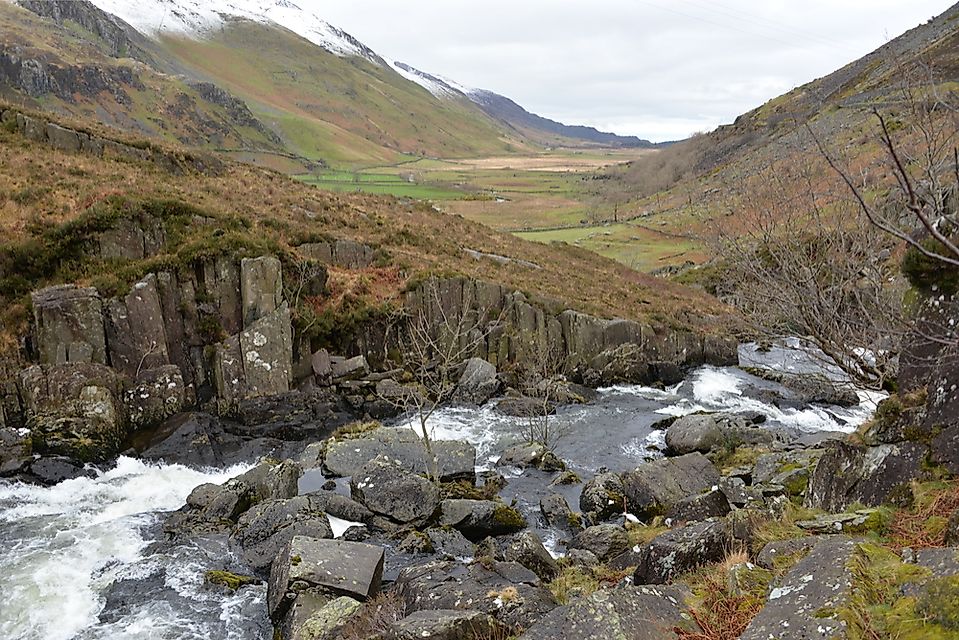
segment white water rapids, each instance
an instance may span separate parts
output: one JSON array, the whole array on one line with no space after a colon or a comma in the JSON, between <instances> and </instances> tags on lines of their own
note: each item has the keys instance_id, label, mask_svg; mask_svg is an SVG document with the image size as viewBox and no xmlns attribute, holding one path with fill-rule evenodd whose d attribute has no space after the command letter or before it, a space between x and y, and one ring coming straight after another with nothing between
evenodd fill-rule
<instances>
[{"instance_id":1,"label":"white water rapids","mask_svg":"<svg viewBox=\"0 0 959 640\"><path fill-rule=\"evenodd\" d=\"M5 640L134 639L268 639L272 633L265 612L265 586L247 587L232 595L203 585L204 571L229 566L229 552L224 540L177 547L150 547L162 534L158 526L165 512L179 509L192 489L201 483L219 483L244 471L245 467L202 471L175 465L155 465L120 457L116 467L94 478L73 479L49 488L0 481L0 637ZM823 407L780 409L743 393L749 385L769 385L735 368L703 367L692 372L685 382L665 390L636 386L620 386L602 390L598 400L588 405L562 408L553 420L564 435L557 444L557 453L586 478L602 466L621 471L659 454L649 447L662 440L662 433L649 427L661 418L701 411L760 411L769 417L768 424L808 432L824 430L851 430L870 417L880 396L861 392L862 405L853 408ZM478 448L477 466L489 468L504 447L520 440L524 420L500 415L489 406L478 409L445 409L432 418L435 438L466 440ZM518 497L519 504L535 510L542 481L511 476L506 498ZM112 583L150 577L148 592L122 591L123 599L109 603ZM574 506L580 488L572 487L568 498ZM339 534L351 523L332 521Z\"/></svg>"}]
</instances>

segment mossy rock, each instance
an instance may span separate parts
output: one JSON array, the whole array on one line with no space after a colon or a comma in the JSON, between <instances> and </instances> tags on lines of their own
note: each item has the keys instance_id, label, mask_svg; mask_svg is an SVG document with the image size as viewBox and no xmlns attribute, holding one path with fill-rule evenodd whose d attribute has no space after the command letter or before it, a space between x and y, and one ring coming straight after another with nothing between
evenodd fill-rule
<instances>
[{"instance_id":1,"label":"mossy rock","mask_svg":"<svg viewBox=\"0 0 959 640\"><path fill-rule=\"evenodd\" d=\"M959 576L951 576L931 580L926 584L922 595L918 600L916 608L919 613L932 622L953 631L959 631Z\"/></svg>"},{"instance_id":2,"label":"mossy rock","mask_svg":"<svg viewBox=\"0 0 959 640\"><path fill-rule=\"evenodd\" d=\"M527 523L525 519L517 509L506 505L500 504L495 507L492 516L493 522L505 528L514 529L518 530L526 527Z\"/></svg>"},{"instance_id":3,"label":"mossy rock","mask_svg":"<svg viewBox=\"0 0 959 640\"><path fill-rule=\"evenodd\" d=\"M224 587L232 591L235 591L245 586L258 583L258 580L252 577L238 574L223 570L210 570L205 573L205 581L210 584Z\"/></svg>"},{"instance_id":4,"label":"mossy rock","mask_svg":"<svg viewBox=\"0 0 959 640\"><path fill-rule=\"evenodd\" d=\"M911 285L924 292L934 292L938 294L952 295L959 291L959 268L943 261L926 255L915 247L909 247L903 259L901 269ZM941 255L950 255L950 251L939 241L930 237L921 242L922 247L928 251L937 253Z\"/></svg>"}]
</instances>

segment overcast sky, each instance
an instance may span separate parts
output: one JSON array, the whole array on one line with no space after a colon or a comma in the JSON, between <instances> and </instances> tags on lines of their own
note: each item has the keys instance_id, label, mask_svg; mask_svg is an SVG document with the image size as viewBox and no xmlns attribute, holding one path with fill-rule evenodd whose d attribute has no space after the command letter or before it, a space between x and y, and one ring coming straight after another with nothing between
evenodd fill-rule
<instances>
[{"instance_id":1,"label":"overcast sky","mask_svg":"<svg viewBox=\"0 0 959 640\"><path fill-rule=\"evenodd\" d=\"M488 89L509 96L531 111L571 124L582 124L659 141L676 139L732 121L736 116L796 86L829 73L948 8L953 3L947 0L415 0L406 3L395 0L298 0L327 21L349 32L382 55L472 87Z\"/></svg>"}]
</instances>

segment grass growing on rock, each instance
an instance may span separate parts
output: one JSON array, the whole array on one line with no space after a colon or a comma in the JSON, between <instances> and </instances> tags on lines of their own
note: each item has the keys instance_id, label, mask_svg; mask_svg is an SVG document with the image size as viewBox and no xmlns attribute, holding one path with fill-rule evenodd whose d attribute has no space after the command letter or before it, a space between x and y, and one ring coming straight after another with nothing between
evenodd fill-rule
<instances>
[{"instance_id":1,"label":"grass growing on rock","mask_svg":"<svg viewBox=\"0 0 959 640\"><path fill-rule=\"evenodd\" d=\"M559 573L547 586L556 599L562 604L566 604L576 598L589 596L602 588L609 588L618 584L635 570L634 566L619 570L613 569L603 564L587 567L571 564L565 558L559 561L561 568Z\"/></svg>"},{"instance_id":2,"label":"grass growing on rock","mask_svg":"<svg viewBox=\"0 0 959 640\"><path fill-rule=\"evenodd\" d=\"M365 604L357 615L351 619L341 631L338 637L342 640L369 640L370 638L381 637L391 632L392 624L404 618L407 612L405 603L398 593L392 589L378 594Z\"/></svg>"},{"instance_id":3,"label":"grass growing on rock","mask_svg":"<svg viewBox=\"0 0 959 640\"><path fill-rule=\"evenodd\" d=\"M810 534L797 526L797 522L805 520L811 520L822 514L820 510L808 509L789 502L780 518L762 519L758 520L754 529L751 550L757 554L769 542L785 540L803 537Z\"/></svg>"},{"instance_id":4,"label":"grass growing on rock","mask_svg":"<svg viewBox=\"0 0 959 640\"><path fill-rule=\"evenodd\" d=\"M893 551L873 543L859 544L848 565L853 577L853 592L851 598L835 613L846 623L847 637L851 640L877 640L887 638L906 640L925 638L955 638L957 633L942 628L916 610L916 597L902 597L902 587L912 582L920 581L928 575L928 570L915 565L905 564Z\"/></svg>"},{"instance_id":5,"label":"grass growing on rock","mask_svg":"<svg viewBox=\"0 0 959 640\"><path fill-rule=\"evenodd\" d=\"M737 640L766 602L766 591L773 577L772 573L748 563L748 555L743 551L731 552L721 563L705 567L682 579L692 592L693 596L690 614L702 630L696 632L676 628L676 635L684 640Z\"/></svg>"}]
</instances>

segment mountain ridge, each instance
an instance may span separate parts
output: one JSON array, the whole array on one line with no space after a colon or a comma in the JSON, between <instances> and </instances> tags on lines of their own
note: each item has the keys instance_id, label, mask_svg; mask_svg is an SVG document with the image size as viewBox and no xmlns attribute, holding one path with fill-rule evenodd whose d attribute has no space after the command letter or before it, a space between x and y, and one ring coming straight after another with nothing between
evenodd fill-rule
<instances>
[{"instance_id":1,"label":"mountain ridge","mask_svg":"<svg viewBox=\"0 0 959 640\"><path fill-rule=\"evenodd\" d=\"M568 127L539 118L518 106L508 113L491 109L486 94L381 56L356 38L287 0L211 0L146 0L133 4L120 0L23 0L12 3L61 26L60 33L36 34L61 53L58 60L45 51L46 65L65 66L76 56L61 47L64 31L84 35L109 58L98 65L106 70L130 57L165 77L156 81L167 86L161 90L146 82L147 98L134 97L126 106L109 104L92 92L61 92L54 109L80 116L99 110L114 114L106 120L115 126L243 155L252 161L272 163L277 169L295 172L309 169L301 163L278 162L270 154L278 150L308 159L307 164L361 165L400 161L408 157L470 157L529 151L552 146L637 146L637 139L599 136L588 128ZM254 68L246 78L237 77L230 68L243 66L251 51L263 54L268 74ZM170 123L159 105L172 102L190 103L187 121ZM195 125L192 121L227 120L232 114L241 116L230 123ZM272 98L295 92L293 104ZM16 86L17 72L9 73L5 84ZM251 37L247 43L233 35L239 31ZM30 95L32 107L44 96ZM180 119L184 108L175 108Z\"/></svg>"}]
</instances>

